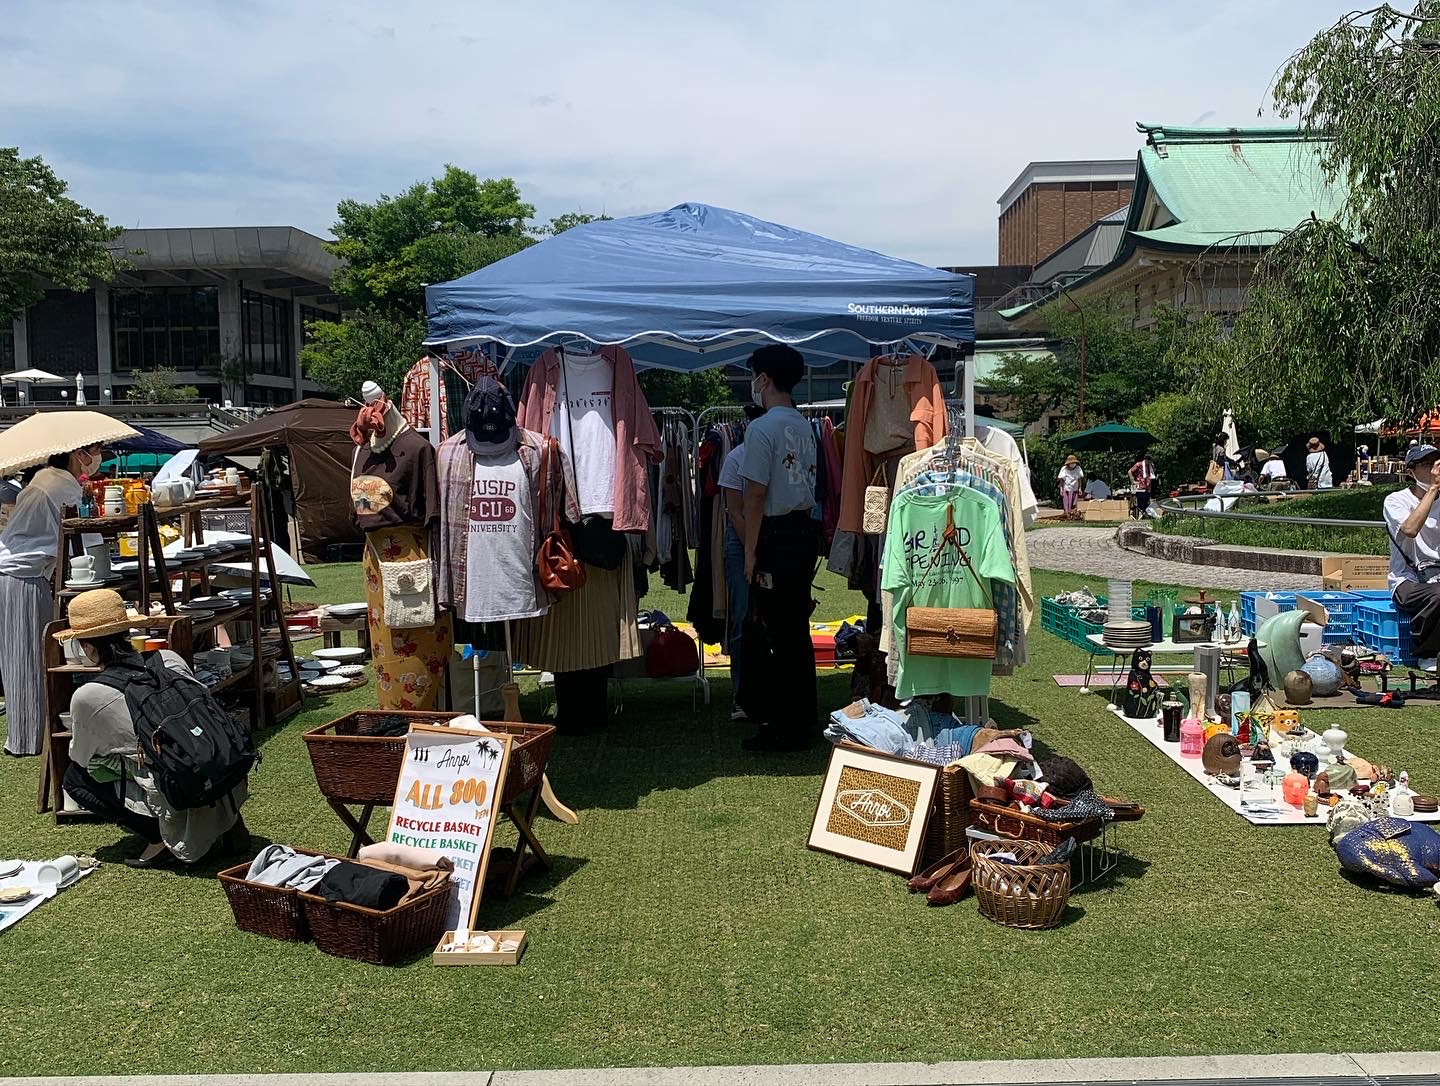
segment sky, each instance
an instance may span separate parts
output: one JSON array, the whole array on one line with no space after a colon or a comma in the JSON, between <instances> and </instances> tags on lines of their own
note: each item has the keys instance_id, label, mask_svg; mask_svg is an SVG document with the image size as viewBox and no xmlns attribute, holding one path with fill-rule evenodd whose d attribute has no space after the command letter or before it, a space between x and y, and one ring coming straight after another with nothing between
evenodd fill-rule
<instances>
[{"instance_id":1,"label":"sky","mask_svg":"<svg viewBox=\"0 0 1440 1086\"><path fill-rule=\"evenodd\" d=\"M622 217L693 201L715 204L931 265L982 265L996 261L998 198L1029 161L1133 157L1141 144L1134 122L1224 126L1275 123L1266 90L1275 72L1311 35L1354 7L1353 0L1089 0L853 2L490 3L458 0L253 2L7 0L0 26L0 142L43 157L70 183L72 196L125 227L294 225L328 237L340 199L372 200L457 165L487 177L513 176L542 221L571 209Z\"/></svg>"}]
</instances>

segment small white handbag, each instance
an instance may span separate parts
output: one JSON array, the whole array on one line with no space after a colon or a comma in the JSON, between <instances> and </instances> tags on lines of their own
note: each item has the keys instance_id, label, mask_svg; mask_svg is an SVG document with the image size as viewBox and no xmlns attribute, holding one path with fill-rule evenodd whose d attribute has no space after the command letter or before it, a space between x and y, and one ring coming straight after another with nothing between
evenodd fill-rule
<instances>
[{"instance_id":1,"label":"small white handbag","mask_svg":"<svg viewBox=\"0 0 1440 1086\"><path fill-rule=\"evenodd\" d=\"M386 627L402 629L432 626L436 618L435 599L431 559L422 559L398 562L379 562L383 597L383 621Z\"/></svg>"}]
</instances>

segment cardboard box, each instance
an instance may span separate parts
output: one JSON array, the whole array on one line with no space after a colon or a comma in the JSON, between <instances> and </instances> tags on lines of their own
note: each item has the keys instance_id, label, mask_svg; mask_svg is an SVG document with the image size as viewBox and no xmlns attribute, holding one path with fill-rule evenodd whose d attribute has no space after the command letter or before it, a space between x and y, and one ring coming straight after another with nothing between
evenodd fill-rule
<instances>
[{"instance_id":1,"label":"cardboard box","mask_svg":"<svg viewBox=\"0 0 1440 1086\"><path fill-rule=\"evenodd\" d=\"M1079 510L1084 521L1119 521L1129 519L1129 505L1125 500L1111 499L1109 500L1093 500L1080 503Z\"/></svg>"},{"instance_id":2,"label":"cardboard box","mask_svg":"<svg viewBox=\"0 0 1440 1086\"><path fill-rule=\"evenodd\" d=\"M1321 571L1323 587L1330 590L1377 589L1388 587L1388 559L1380 556L1341 556L1322 559Z\"/></svg>"},{"instance_id":3,"label":"cardboard box","mask_svg":"<svg viewBox=\"0 0 1440 1086\"><path fill-rule=\"evenodd\" d=\"M1328 625L1329 614L1323 604L1309 598L1302 594L1296 594L1296 608L1306 613L1308 617L1308 622L1316 625L1322 629Z\"/></svg>"},{"instance_id":4,"label":"cardboard box","mask_svg":"<svg viewBox=\"0 0 1440 1086\"><path fill-rule=\"evenodd\" d=\"M499 943L508 939L517 939L519 944L515 951L502 952L498 950L489 952L469 951L451 951L443 949L454 940L454 930L446 932L432 955L432 964L440 966L495 965L517 965L524 953L527 943L526 931L520 930L510 930L485 932Z\"/></svg>"}]
</instances>

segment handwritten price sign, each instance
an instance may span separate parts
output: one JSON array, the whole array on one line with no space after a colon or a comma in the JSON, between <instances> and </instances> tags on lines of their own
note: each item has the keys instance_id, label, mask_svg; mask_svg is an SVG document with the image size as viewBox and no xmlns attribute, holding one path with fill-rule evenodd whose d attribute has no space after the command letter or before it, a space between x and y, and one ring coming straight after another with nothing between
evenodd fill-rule
<instances>
[{"instance_id":1,"label":"handwritten price sign","mask_svg":"<svg viewBox=\"0 0 1440 1086\"><path fill-rule=\"evenodd\" d=\"M410 728L403 768L398 783L386 840L391 842L439 852L453 860L452 892L447 927L473 927L488 864L489 852L511 745L511 736L418 724Z\"/></svg>"}]
</instances>

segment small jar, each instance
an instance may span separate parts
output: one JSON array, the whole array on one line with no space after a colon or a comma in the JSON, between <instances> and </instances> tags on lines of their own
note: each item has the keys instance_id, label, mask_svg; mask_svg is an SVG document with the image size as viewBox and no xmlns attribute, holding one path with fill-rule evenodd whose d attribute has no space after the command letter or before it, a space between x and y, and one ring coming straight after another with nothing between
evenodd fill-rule
<instances>
[{"instance_id":1,"label":"small jar","mask_svg":"<svg viewBox=\"0 0 1440 1086\"><path fill-rule=\"evenodd\" d=\"M1180 756L1190 758L1198 758L1202 756L1205 740L1205 729L1200 720L1193 718L1187 718L1181 722L1180 731Z\"/></svg>"}]
</instances>

